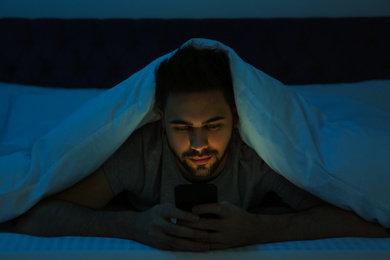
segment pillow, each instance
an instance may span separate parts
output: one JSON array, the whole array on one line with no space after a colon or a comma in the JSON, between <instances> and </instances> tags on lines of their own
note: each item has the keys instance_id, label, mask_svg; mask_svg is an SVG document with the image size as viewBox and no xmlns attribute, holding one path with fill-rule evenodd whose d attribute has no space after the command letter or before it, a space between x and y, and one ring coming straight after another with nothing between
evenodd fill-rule
<instances>
[{"instance_id":1,"label":"pillow","mask_svg":"<svg viewBox=\"0 0 390 260\"><path fill-rule=\"evenodd\" d=\"M26 91L30 88L33 88L33 86L14 84L10 83L0 82L0 142L3 138L3 136L5 129L6 131L7 122L11 100L12 95L16 93L20 93L21 92Z\"/></svg>"},{"instance_id":2,"label":"pillow","mask_svg":"<svg viewBox=\"0 0 390 260\"><path fill-rule=\"evenodd\" d=\"M37 139L56 126L61 121L84 103L90 99L104 91L100 89L67 89L53 88L31 87L23 92L19 91L11 95L10 113L9 114L5 131L4 130L3 142L17 141L28 146L33 144Z\"/></svg>"},{"instance_id":3,"label":"pillow","mask_svg":"<svg viewBox=\"0 0 390 260\"><path fill-rule=\"evenodd\" d=\"M345 114L346 113L352 113L356 114L355 117L360 117L367 112L363 109L367 106L381 110L390 111L390 104L389 100L390 94L390 79L386 80L373 80L349 83L327 84L292 85L288 86L300 94L307 102L312 104L327 114L332 113L332 117ZM349 108L353 105L353 109ZM339 112L343 110L343 114ZM363 105L361 107L358 103Z\"/></svg>"},{"instance_id":4,"label":"pillow","mask_svg":"<svg viewBox=\"0 0 390 260\"><path fill-rule=\"evenodd\" d=\"M10 97L10 93L8 93L8 89L10 88L7 88L9 84L5 83L0 83L0 141L2 140L3 134L5 130L6 122L8 117L9 103Z\"/></svg>"},{"instance_id":5,"label":"pillow","mask_svg":"<svg viewBox=\"0 0 390 260\"><path fill-rule=\"evenodd\" d=\"M201 48L221 48L229 51L236 102L240 120L239 127L243 140L251 146L271 167L297 185L338 206L353 210L368 220L377 220L386 227L390 227L390 195L388 188L390 177L389 146L390 113L383 112L380 117L374 118L366 125L364 119L356 122L351 118L332 119L314 103L308 102L298 91L286 86L241 60L231 49L216 41L201 39L193 39L186 43ZM77 182L99 166L118 148L135 129L158 118L153 108L154 100L154 71L157 64L171 53L156 60L143 69L115 87L96 97L79 109L34 143L30 150L11 150L0 158L0 183L4 183L0 191L0 222L16 216L26 211L41 198Z\"/></svg>"}]
</instances>

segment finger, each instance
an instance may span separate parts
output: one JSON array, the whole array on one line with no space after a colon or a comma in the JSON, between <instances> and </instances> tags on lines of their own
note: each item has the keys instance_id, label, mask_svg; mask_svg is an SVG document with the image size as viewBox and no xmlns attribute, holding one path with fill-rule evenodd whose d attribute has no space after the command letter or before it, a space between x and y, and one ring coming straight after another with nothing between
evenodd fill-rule
<instances>
[{"instance_id":1,"label":"finger","mask_svg":"<svg viewBox=\"0 0 390 260\"><path fill-rule=\"evenodd\" d=\"M167 224L163 226L163 232L166 232L164 233L177 237L179 237L194 240L203 240L208 238L209 234L209 232L205 230L197 229L192 228L184 225L175 224L167 223ZM190 223L192 222L188 222L186 223Z\"/></svg>"},{"instance_id":2,"label":"finger","mask_svg":"<svg viewBox=\"0 0 390 260\"><path fill-rule=\"evenodd\" d=\"M207 214L214 214L218 216L223 218L228 216L228 207L225 205L221 203L213 203L209 204L203 204L193 207L192 211L193 213L198 215Z\"/></svg>"},{"instance_id":3,"label":"finger","mask_svg":"<svg viewBox=\"0 0 390 260\"><path fill-rule=\"evenodd\" d=\"M227 238L225 233L217 231L215 232L210 232L208 238L201 242L206 242L214 245L213 249L214 248L216 248L215 245L215 244L219 244L220 246L225 245L227 246L226 240Z\"/></svg>"},{"instance_id":4,"label":"finger","mask_svg":"<svg viewBox=\"0 0 390 260\"><path fill-rule=\"evenodd\" d=\"M173 218L173 219L185 221L190 222L195 222L199 220L199 216L197 214L179 209L175 207L171 206L167 207L164 207L163 216L164 217L170 220Z\"/></svg>"},{"instance_id":5,"label":"finger","mask_svg":"<svg viewBox=\"0 0 390 260\"><path fill-rule=\"evenodd\" d=\"M210 243L208 244L214 243L212 244L216 243L221 245L225 244L226 246L226 239L222 232L209 230L211 231L201 231L206 235L195 236L191 238L187 237L181 237L184 239L188 239L192 241L203 243ZM190 223L190 225L196 225L197 223L196 224Z\"/></svg>"},{"instance_id":6,"label":"finger","mask_svg":"<svg viewBox=\"0 0 390 260\"><path fill-rule=\"evenodd\" d=\"M185 223L184 225L191 228L205 231L212 231L208 233L209 236L212 232L213 231L219 231L222 229L223 223L220 222L223 220L219 219L209 218L199 218L201 219L197 222L195 222Z\"/></svg>"}]
</instances>

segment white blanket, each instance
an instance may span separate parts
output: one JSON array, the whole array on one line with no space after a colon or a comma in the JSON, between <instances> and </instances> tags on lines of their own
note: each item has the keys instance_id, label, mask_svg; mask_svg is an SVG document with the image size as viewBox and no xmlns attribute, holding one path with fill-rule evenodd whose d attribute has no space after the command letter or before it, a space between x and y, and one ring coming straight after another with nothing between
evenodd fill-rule
<instances>
[{"instance_id":1,"label":"white blanket","mask_svg":"<svg viewBox=\"0 0 390 260\"><path fill-rule=\"evenodd\" d=\"M202 48L220 48L229 51L237 107L240 118L239 130L243 138L271 167L297 185L333 204L354 211L366 219L376 221L389 228L390 224L390 115L390 81L376 81L348 84L288 87L241 60L231 49L216 41L201 39L194 39L186 43ZM2 106L8 113L0 113L2 119L0 131L0 222L11 219L25 212L41 199L79 181L98 167L118 148L135 129L159 118L154 111L154 71L159 62L173 53L170 53L158 59L110 90L102 92L98 90L78 90L82 98L65 109L65 104L60 105L63 109L57 114L53 108L49 116L26 116L28 125L22 120L24 111L30 114L46 104L44 100L56 100L55 90L48 90L51 95L43 97L37 92L31 94L11 93L13 98ZM73 90L59 90L58 98Z\"/></svg>"}]
</instances>

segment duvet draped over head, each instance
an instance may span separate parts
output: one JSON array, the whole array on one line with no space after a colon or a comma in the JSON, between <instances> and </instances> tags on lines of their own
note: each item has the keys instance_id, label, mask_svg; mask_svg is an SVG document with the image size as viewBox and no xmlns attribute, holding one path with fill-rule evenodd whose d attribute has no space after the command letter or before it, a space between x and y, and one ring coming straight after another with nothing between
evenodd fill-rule
<instances>
[{"instance_id":1,"label":"duvet draped over head","mask_svg":"<svg viewBox=\"0 0 390 260\"><path fill-rule=\"evenodd\" d=\"M390 182L390 107L386 99L390 94L389 81L372 81L350 84L299 86L287 86L245 62L231 49L219 42L205 39L193 39L184 44L201 48L219 48L228 51L238 112L240 117L239 128L242 138L276 171L298 186L335 205L354 211L367 220L377 221L390 229L390 194L388 190ZM68 109L64 101L61 115L53 113L46 117L41 115L41 122L30 129L28 136L16 136L2 140L0 155L0 222L11 219L25 212L41 199L77 182L101 165L127 138L133 131L146 123L159 119L154 107L154 70L160 62L174 53L169 53L157 59L118 85L106 91L89 90L67 90L69 101L78 93L81 100L75 105L70 101ZM41 95L50 95L52 100L65 100L61 90L30 90L24 97L26 101L19 100L21 104L40 104ZM15 107L8 115L16 115L20 107ZM37 112L36 107L31 106L29 113ZM9 130L3 128L3 135ZM20 119L20 124L27 123Z\"/></svg>"}]
</instances>

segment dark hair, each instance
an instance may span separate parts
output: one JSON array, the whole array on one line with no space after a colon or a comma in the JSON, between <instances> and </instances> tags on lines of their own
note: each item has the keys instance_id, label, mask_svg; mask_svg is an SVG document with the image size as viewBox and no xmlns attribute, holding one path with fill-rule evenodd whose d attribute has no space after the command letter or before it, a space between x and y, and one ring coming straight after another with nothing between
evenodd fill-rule
<instances>
[{"instance_id":1,"label":"dark hair","mask_svg":"<svg viewBox=\"0 0 390 260\"><path fill-rule=\"evenodd\" d=\"M155 96L156 102L158 106L165 108L168 94L173 93L188 93L212 90L221 90L229 106L233 109L235 108L234 93L228 55L225 51L217 49L197 49L192 46L186 46L181 48L171 57L162 61L155 72L156 91Z\"/></svg>"}]
</instances>

